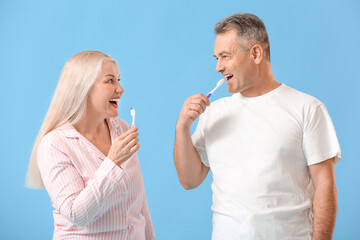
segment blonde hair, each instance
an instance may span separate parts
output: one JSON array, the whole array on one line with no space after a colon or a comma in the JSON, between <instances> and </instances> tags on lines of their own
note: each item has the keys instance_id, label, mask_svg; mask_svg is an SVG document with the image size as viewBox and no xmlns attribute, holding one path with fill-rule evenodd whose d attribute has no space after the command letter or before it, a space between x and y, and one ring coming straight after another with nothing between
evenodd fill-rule
<instances>
[{"instance_id":1,"label":"blonde hair","mask_svg":"<svg viewBox=\"0 0 360 240\"><path fill-rule=\"evenodd\" d=\"M44 188L44 186L37 163L37 149L42 139L46 134L59 127L67 123L74 125L82 119L86 110L88 96L93 85L100 74L103 62L107 60L114 61L111 57L104 53L97 51L83 51L75 55L68 60L65 65L60 76L57 87L50 105L33 147L26 178L26 186L34 189Z\"/></svg>"}]
</instances>

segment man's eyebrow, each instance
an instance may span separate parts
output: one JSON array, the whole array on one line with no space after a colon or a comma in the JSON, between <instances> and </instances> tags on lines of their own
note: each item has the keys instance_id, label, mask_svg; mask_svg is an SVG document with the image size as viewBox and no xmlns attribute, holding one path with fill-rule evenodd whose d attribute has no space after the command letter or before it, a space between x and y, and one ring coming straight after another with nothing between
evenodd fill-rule
<instances>
[{"instance_id":1,"label":"man's eyebrow","mask_svg":"<svg viewBox=\"0 0 360 240\"><path fill-rule=\"evenodd\" d=\"M224 51L222 52L221 52L217 55L221 56L230 54L230 52ZM216 58L218 57L214 54L213 56Z\"/></svg>"}]
</instances>

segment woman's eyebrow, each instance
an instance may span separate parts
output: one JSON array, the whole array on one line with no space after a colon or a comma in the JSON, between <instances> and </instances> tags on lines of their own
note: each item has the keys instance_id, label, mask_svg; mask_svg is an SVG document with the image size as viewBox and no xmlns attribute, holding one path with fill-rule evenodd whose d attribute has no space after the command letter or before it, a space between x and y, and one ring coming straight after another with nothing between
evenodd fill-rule
<instances>
[{"instance_id":1,"label":"woman's eyebrow","mask_svg":"<svg viewBox=\"0 0 360 240\"><path fill-rule=\"evenodd\" d=\"M108 74L104 76L106 77L111 76L115 78L116 77L112 74Z\"/></svg>"}]
</instances>

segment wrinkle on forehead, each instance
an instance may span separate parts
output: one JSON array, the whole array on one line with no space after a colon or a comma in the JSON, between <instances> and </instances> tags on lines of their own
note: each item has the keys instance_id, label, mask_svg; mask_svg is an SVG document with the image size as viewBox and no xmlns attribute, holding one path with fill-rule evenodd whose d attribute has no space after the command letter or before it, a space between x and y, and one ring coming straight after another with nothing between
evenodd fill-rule
<instances>
[{"instance_id":1,"label":"wrinkle on forehead","mask_svg":"<svg viewBox=\"0 0 360 240\"><path fill-rule=\"evenodd\" d=\"M232 55L236 54L239 50L243 50L243 48L238 44L232 44L230 45L225 45L225 47L221 47L223 48L219 50L221 51L217 53L215 51L216 49L214 48L214 56L215 58L218 57L229 54Z\"/></svg>"}]
</instances>

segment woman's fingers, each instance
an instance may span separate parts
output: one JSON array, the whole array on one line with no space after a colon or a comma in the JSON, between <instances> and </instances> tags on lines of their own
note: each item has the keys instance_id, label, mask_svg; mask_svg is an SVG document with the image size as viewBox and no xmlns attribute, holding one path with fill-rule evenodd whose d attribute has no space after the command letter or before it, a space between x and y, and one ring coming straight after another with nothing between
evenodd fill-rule
<instances>
[{"instance_id":1,"label":"woman's fingers","mask_svg":"<svg viewBox=\"0 0 360 240\"><path fill-rule=\"evenodd\" d=\"M135 138L137 138L139 134L136 132L134 132L128 135L123 139L119 139L121 143L121 145L125 147L125 146Z\"/></svg>"},{"instance_id":2,"label":"woman's fingers","mask_svg":"<svg viewBox=\"0 0 360 240\"><path fill-rule=\"evenodd\" d=\"M139 144L135 144L134 146L130 148L130 155L132 155L139 150L140 146Z\"/></svg>"},{"instance_id":3,"label":"woman's fingers","mask_svg":"<svg viewBox=\"0 0 360 240\"><path fill-rule=\"evenodd\" d=\"M129 135L135 132L137 132L138 128L139 127L136 127L132 128L129 130L125 132L118 137L118 139L122 139L120 140L124 139Z\"/></svg>"},{"instance_id":4,"label":"woman's fingers","mask_svg":"<svg viewBox=\"0 0 360 240\"><path fill-rule=\"evenodd\" d=\"M126 151L127 149L129 153L130 151L130 149L136 145L139 140L138 138L135 138L131 140L125 147Z\"/></svg>"},{"instance_id":5,"label":"woman's fingers","mask_svg":"<svg viewBox=\"0 0 360 240\"><path fill-rule=\"evenodd\" d=\"M127 160L140 148L140 144L137 144L139 140L138 135L139 135L137 131L139 129L136 127L125 132L115 139L109 151L108 157L112 160L118 165L119 165Z\"/></svg>"}]
</instances>

